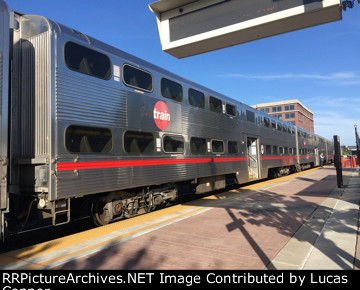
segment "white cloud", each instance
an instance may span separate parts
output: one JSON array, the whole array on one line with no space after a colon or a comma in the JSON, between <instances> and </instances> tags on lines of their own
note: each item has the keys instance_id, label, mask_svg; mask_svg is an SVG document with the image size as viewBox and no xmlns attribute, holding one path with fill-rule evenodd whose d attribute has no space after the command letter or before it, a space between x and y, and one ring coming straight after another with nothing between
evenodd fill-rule
<instances>
[{"instance_id":1,"label":"white cloud","mask_svg":"<svg viewBox=\"0 0 360 290\"><path fill-rule=\"evenodd\" d=\"M281 96L264 98L271 100L282 100L298 98L302 102L314 113L314 119L315 133L328 139L333 140L333 135L338 135L342 145L355 145L354 123L360 126L360 95L356 94L352 91L346 91L342 94L340 89L333 91L323 90L323 95L314 95L310 89L309 95L297 96ZM293 73L275 74L224 74L220 77L236 78L249 80L270 81L285 80L284 85L286 84L286 80L309 81L324 83L336 86L355 85L360 85L360 72L347 71L349 72L337 72L326 74ZM292 93L297 94L296 90ZM341 94L335 97L336 94ZM281 94L283 92L276 92Z\"/></svg>"},{"instance_id":2,"label":"white cloud","mask_svg":"<svg viewBox=\"0 0 360 290\"><path fill-rule=\"evenodd\" d=\"M334 99L333 97L323 96L314 96L312 97L308 97L306 98L306 102L311 103L312 108L313 107L323 107L325 110L325 106L329 108L330 107L336 108L341 107L347 108L347 110L352 109L358 109L360 106L360 98L358 97L338 97Z\"/></svg>"},{"instance_id":3,"label":"white cloud","mask_svg":"<svg viewBox=\"0 0 360 290\"><path fill-rule=\"evenodd\" d=\"M235 78L252 79L262 80L291 79L298 79L321 80L344 81L355 84L360 84L360 77L357 73L353 72L336 72L328 75L322 74L295 73L275 74L266 74L268 75L260 74L236 74L238 73L230 74L223 74L219 76L221 77Z\"/></svg>"},{"instance_id":4,"label":"white cloud","mask_svg":"<svg viewBox=\"0 0 360 290\"><path fill-rule=\"evenodd\" d=\"M355 144L355 137L354 124L358 124L360 120L355 117L348 114L347 113L346 107L339 107L339 109L337 112L325 111L318 111L314 110L315 122L315 133L321 136L323 136L331 140L332 140L334 135L339 135L341 144L347 146Z\"/></svg>"}]
</instances>

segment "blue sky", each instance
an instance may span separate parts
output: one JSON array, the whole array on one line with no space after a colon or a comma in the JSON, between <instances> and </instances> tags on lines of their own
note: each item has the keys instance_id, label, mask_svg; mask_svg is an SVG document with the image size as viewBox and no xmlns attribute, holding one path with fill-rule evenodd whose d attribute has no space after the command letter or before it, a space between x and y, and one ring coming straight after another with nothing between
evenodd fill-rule
<instances>
[{"instance_id":1,"label":"blue sky","mask_svg":"<svg viewBox=\"0 0 360 290\"><path fill-rule=\"evenodd\" d=\"M66 25L177 74L249 105L260 103L293 99L298 99L314 113L315 133L332 140L334 135L340 135L341 145L355 145L354 124L360 125L360 5L356 3L354 8L343 13L343 20L276 36L180 60L162 51L155 16L148 8L148 4L156 0L134 0L130 1L108 0L64 0L60 1L46 0L7 0L10 10L16 10L26 14L34 14L41 15Z\"/></svg>"}]
</instances>

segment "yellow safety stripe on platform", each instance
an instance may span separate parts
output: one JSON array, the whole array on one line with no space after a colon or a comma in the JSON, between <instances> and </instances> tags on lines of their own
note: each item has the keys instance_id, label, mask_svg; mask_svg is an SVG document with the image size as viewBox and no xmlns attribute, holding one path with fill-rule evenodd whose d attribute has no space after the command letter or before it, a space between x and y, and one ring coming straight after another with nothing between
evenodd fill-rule
<instances>
[{"instance_id":1,"label":"yellow safety stripe on platform","mask_svg":"<svg viewBox=\"0 0 360 290\"><path fill-rule=\"evenodd\" d=\"M146 222L153 219L161 217L195 207L200 207L193 210L162 221L116 237L71 253L39 263L32 263L25 269L35 269L43 267L51 263L73 256L83 253L110 243L149 229L154 228L162 224L166 224L173 220L190 215L202 210L205 203L211 200L219 200L211 204L213 206L229 201L249 192L250 190L259 189L271 184L277 184L284 180L294 178L300 175L306 174L318 168L316 168L275 179L269 180L235 189L209 196L183 204L173 206L128 219L113 223L69 236L35 245L22 249L0 254L0 267L22 261L26 263L26 260L32 258L59 250L99 237L107 235L113 232Z\"/></svg>"}]
</instances>

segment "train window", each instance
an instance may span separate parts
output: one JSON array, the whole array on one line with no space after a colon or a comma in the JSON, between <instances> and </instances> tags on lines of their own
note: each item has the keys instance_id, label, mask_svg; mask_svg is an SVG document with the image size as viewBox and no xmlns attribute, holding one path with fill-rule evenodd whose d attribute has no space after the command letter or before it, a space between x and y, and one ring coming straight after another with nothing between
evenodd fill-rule
<instances>
[{"instance_id":1,"label":"train window","mask_svg":"<svg viewBox=\"0 0 360 290\"><path fill-rule=\"evenodd\" d=\"M279 152L279 154L284 154L284 148L280 146L279 148L278 146Z\"/></svg>"},{"instance_id":2,"label":"train window","mask_svg":"<svg viewBox=\"0 0 360 290\"><path fill-rule=\"evenodd\" d=\"M236 107L230 104L226 104L226 113L231 116L236 116Z\"/></svg>"},{"instance_id":3,"label":"train window","mask_svg":"<svg viewBox=\"0 0 360 290\"><path fill-rule=\"evenodd\" d=\"M64 49L64 54L65 62L68 68L75 71L88 75L106 80L109 80L111 77L111 65L110 60L107 56L103 54L83 46L77 44L73 42L66 42Z\"/></svg>"},{"instance_id":4,"label":"train window","mask_svg":"<svg viewBox=\"0 0 360 290\"><path fill-rule=\"evenodd\" d=\"M183 90L181 84L175 82L165 78L162 78L161 81L161 93L163 97L177 101L182 101L183 95Z\"/></svg>"},{"instance_id":5,"label":"train window","mask_svg":"<svg viewBox=\"0 0 360 290\"><path fill-rule=\"evenodd\" d=\"M155 142L154 137L152 133L141 132L131 131L127 131L124 135L124 147L126 152L131 153L152 153L154 150L154 146Z\"/></svg>"},{"instance_id":6,"label":"train window","mask_svg":"<svg viewBox=\"0 0 360 290\"><path fill-rule=\"evenodd\" d=\"M163 148L166 153L183 153L184 151L184 138L181 136L170 135L166 135L163 139Z\"/></svg>"},{"instance_id":7,"label":"train window","mask_svg":"<svg viewBox=\"0 0 360 290\"><path fill-rule=\"evenodd\" d=\"M274 130L275 129L277 128L276 123L275 121L271 120L271 126Z\"/></svg>"},{"instance_id":8,"label":"train window","mask_svg":"<svg viewBox=\"0 0 360 290\"><path fill-rule=\"evenodd\" d=\"M266 127L270 127L270 119L266 117L264 117L264 126Z\"/></svg>"},{"instance_id":9,"label":"train window","mask_svg":"<svg viewBox=\"0 0 360 290\"><path fill-rule=\"evenodd\" d=\"M255 113L251 111L247 110L246 111L246 119L248 122L252 122L255 123Z\"/></svg>"},{"instance_id":10,"label":"train window","mask_svg":"<svg viewBox=\"0 0 360 290\"><path fill-rule=\"evenodd\" d=\"M228 153L235 154L239 153L238 152L238 143L234 141L228 141Z\"/></svg>"},{"instance_id":11,"label":"train window","mask_svg":"<svg viewBox=\"0 0 360 290\"><path fill-rule=\"evenodd\" d=\"M277 130L282 131L282 124L278 123L277 126Z\"/></svg>"},{"instance_id":12,"label":"train window","mask_svg":"<svg viewBox=\"0 0 360 290\"><path fill-rule=\"evenodd\" d=\"M83 126L71 125L66 129L65 136L65 145L67 150L72 153L107 153L112 151L113 146L112 141L113 143L112 133L109 129Z\"/></svg>"},{"instance_id":13,"label":"train window","mask_svg":"<svg viewBox=\"0 0 360 290\"><path fill-rule=\"evenodd\" d=\"M211 143L211 148L213 153L224 153L224 142L219 140L212 140Z\"/></svg>"},{"instance_id":14,"label":"train window","mask_svg":"<svg viewBox=\"0 0 360 290\"><path fill-rule=\"evenodd\" d=\"M273 146L273 154L276 154L274 155L278 154L278 147L277 146Z\"/></svg>"},{"instance_id":15,"label":"train window","mask_svg":"<svg viewBox=\"0 0 360 290\"><path fill-rule=\"evenodd\" d=\"M206 139L202 138L192 137L190 140L190 145L191 153L194 154L202 154L206 153L207 146L206 145Z\"/></svg>"},{"instance_id":16,"label":"train window","mask_svg":"<svg viewBox=\"0 0 360 290\"><path fill-rule=\"evenodd\" d=\"M188 92L188 96L189 104L196 107L203 108L205 107L205 97L204 93L201 92L190 88Z\"/></svg>"},{"instance_id":17,"label":"train window","mask_svg":"<svg viewBox=\"0 0 360 290\"><path fill-rule=\"evenodd\" d=\"M209 106L211 111L218 113L222 113L222 102L221 100L211 96L209 98Z\"/></svg>"},{"instance_id":18,"label":"train window","mask_svg":"<svg viewBox=\"0 0 360 290\"><path fill-rule=\"evenodd\" d=\"M265 150L266 154L271 154L272 153L271 150L271 145L266 145L265 149L266 147L266 152Z\"/></svg>"},{"instance_id":19,"label":"train window","mask_svg":"<svg viewBox=\"0 0 360 290\"><path fill-rule=\"evenodd\" d=\"M126 85L132 87L137 88L144 91L151 92L153 89L153 82L152 75L148 72L145 71L126 64L123 67L123 80Z\"/></svg>"}]
</instances>

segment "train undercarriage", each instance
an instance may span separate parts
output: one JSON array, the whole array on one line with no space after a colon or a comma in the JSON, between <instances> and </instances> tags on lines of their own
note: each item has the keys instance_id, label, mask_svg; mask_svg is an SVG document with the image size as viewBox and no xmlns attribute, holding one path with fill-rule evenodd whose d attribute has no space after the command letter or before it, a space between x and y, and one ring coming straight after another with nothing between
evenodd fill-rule
<instances>
[{"instance_id":1,"label":"train undercarriage","mask_svg":"<svg viewBox=\"0 0 360 290\"><path fill-rule=\"evenodd\" d=\"M99 226L103 226L112 222L141 215L172 204L177 201L178 197L188 194L202 194L223 189L230 185L240 184L236 178L236 174L222 175L195 179L177 183L165 184L160 186L146 187L131 189L126 191L122 190L90 195L79 198L57 200L52 202L47 201L46 194L21 194L11 195L10 200L10 209L11 215L8 214L4 220L5 235L17 234L26 231L47 226L64 224L77 219L91 216L95 225ZM311 163L295 166L287 166L269 169L268 178L274 178L284 176L310 168L315 165Z\"/></svg>"}]
</instances>

